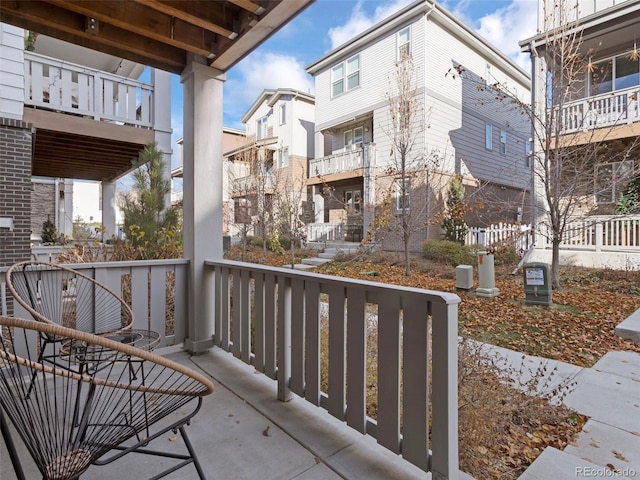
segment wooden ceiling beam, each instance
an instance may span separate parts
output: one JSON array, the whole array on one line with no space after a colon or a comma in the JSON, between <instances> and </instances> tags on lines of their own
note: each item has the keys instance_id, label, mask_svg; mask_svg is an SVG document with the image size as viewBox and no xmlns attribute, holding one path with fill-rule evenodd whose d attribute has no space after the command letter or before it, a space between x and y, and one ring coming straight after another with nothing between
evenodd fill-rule
<instances>
[{"instance_id":1,"label":"wooden ceiling beam","mask_svg":"<svg viewBox=\"0 0 640 480\"><path fill-rule=\"evenodd\" d=\"M128 31L107 24L101 25L100 35L95 35L85 31L85 16L51 5L40 2L23 2L3 0L0 3L0 14L4 22L11 24L65 41L83 46L91 49L152 66L176 73L180 73L184 67L185 55L183 50L162 44Z\"/></svg>"},{"instance_id":2,"label":"wooden ceiling beam","mask_svg":"<svg viewBox=\"0 0 640 480\"><path fill-rule=\"evenodd\" d=\"M173 16L182 20L187 23L195 25L201 28L228 38L232 36L233 30L208 20L202 17L184 10L190 6L184 2L163 2L156 0L135 0L135 1L152 9L170 16Z\"/></svg>"},{"instance_id":3,"label":"wooden ceiling beam","mask_svg":"<svg viewBox=\"0 0 640 480\"><path fill-rule=\"evenodd\" d=\"M49 0L49 2L62 8L93 18L101 22L96 36L101 36L103 24L110 24L122 29L130 31L142 36L206 57L211 53L211 45L215 42L215 35L211 32L207 31L196 25L190 24L180 19L149 8L141 4L131 2L98 0L75 1L65 0Z\"/></svg>"},{"instance_id":4,"label":"wooden ceiling beam","mask_svg":"<svg viewBox=\"0 0 640 480\"><path fill-rule=\"evenodd\" d=\"M265 9L261 4L262 2L250 0L228 0L233 4L253 14L259 15L263 13Z\"/></svg>"}]
</instances>

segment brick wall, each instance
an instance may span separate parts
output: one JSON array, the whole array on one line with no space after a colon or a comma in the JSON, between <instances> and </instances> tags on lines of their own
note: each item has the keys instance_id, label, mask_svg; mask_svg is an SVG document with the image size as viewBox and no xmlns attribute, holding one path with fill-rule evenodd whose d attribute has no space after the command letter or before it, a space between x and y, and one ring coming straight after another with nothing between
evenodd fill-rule
<instances>
[{"instance_id":1,"label":"brick wall","mask_svg":"<svg viewBox=\"0 0 640 480\"><path fill-rule=\"evenodd\" d=\"M31 207L31 190L32 129L30 125L22 121L0 117L0 217L13 217L14 231L0 230L0 267L7 266L30 257Z\"/></svg>"}]
</instances>

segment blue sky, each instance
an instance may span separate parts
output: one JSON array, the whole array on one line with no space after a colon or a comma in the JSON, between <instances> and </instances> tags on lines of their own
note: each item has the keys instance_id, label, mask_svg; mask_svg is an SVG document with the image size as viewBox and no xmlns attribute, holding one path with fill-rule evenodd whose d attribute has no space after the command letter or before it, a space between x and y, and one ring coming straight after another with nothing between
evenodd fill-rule
<instances>
[{"instance_id":1,"label":"blue sky","mask_svg":"<svg viewBox=\"0 0 640 480\"><path fill-rule=\"evenodd\" d=\"M409 4L414 0L317 0L311 6L228 72L224 88L224 126L245 129L240 119L265 88L293 88L314 94L313 78L306 73L305 67L329 51ZM446 0L439 3L529 71L528 59L519 53L518 41L530 37L535 33L537 17L537 0ZM175 142L182 134L182 88L178 76L174 76L172 83L172 116L174 159L173 163L176 167L177 149Z\"/></svg>"}]
</instances>

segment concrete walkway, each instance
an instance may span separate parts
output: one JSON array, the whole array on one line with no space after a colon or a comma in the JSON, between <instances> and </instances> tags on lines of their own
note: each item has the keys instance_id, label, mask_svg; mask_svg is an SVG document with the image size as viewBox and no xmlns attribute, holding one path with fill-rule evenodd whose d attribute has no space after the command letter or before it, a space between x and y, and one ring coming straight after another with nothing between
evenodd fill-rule
<instances>
[{"instance_id":1,"label":"concrete walkway","mask_svg":"<svg viewBox=\"0 0 640 480\"><path fill-rule=\"evenodd\" d=\"M534 369L543 362L547 364L547 372L553 371L551 386L567 380L574 384L571 391L562 399L566 405L589 418L577 440L562 451L549 446L519 478L523 480L574 479L578 477L593 477L640 478L640 352L610 351L591 368L582 368L560 362L546 360L500 349L514 366L522 362Z\"/></svg>"}]
</instances>

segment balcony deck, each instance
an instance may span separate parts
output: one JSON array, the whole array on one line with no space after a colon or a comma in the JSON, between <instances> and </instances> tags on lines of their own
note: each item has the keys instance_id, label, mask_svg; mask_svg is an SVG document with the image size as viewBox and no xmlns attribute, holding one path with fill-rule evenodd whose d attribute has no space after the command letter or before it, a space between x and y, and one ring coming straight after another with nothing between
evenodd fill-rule
<instances>
[{"instance_id":1,"label":"balcony deck","mask_svg":"<svg viewBox=\"0 0 640 480\"><path fill-rule=\"evenodd\" d=\"M289 402L280 402L276 397L277 383L263 375L257 375L254 368L244 364L222 349L216 348L205 354L192 356L178 346L161 348L158 353L211 376L215 384L214 393L204 399L202 409L186 429L208 479L307 479L424 479L432 476L378 445L372 437L362 435L299 397L295 397ZM130 453L107 467L92 466L83 477L97 480L119 478L148 478L171 465L173 460ZM0 436L0 479L11 480L16 479L3 442ZM39 473L13 430L25 472L26 478L40 478ZM189 465L166 477L177 479L197 479L194 466ZM161 448L170 449L174 445L177 452L184 448L179 439L172 444L168 437L156 439Z\"/></svg>"}]
</instances>

